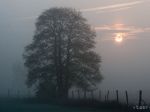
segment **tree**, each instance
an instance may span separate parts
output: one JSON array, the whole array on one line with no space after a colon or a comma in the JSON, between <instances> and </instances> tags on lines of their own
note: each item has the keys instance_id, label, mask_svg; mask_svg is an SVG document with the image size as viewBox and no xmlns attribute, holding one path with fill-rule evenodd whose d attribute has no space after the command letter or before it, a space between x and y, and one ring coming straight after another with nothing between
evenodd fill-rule
<instances>
[{"instance_id":1,"label":"tree","mask_svg":"<svg viewBox=\"0 0 150 112\"><path fill-rule=\"evenodd\" d=\"M96 34L87 23L86 19L82 17L81 13L73 9L67 8L52 8L47 10L40 15L37 20L36 25L36 30L33 39L32 43L25 48L24 57L25 61L25 65L28 70L27 85L30 87L36 84L37 94L39 96L46 95L50 97L50 95L55 95L60 98L67 97L69 89L74 86L79 87L83 89L88 89L93 86L96 86L97 82L101 81L102 77L100 71L100 65L101 59L99 55L94 52L95 42L94 38L96 37Z\"/></svg>"}]
</instances>

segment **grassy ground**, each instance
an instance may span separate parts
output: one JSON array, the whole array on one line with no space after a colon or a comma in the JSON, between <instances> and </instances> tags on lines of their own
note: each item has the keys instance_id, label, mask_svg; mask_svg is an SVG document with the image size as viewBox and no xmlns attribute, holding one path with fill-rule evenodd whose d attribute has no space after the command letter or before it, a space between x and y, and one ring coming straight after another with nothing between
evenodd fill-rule
<instances>
[{"instance_id":1,"label":"grassy ground","mask_svg":"<svg viewBox=\"0 0 150 112\"><path fill-rule=\"evenodd\" d=\"M58 104L44 102L44 103L39 102L31 100L22 100L10 99L12 100L8 99L10 100L1 100L0 103L0 112L124 112L119 109L113 108L115 107L114 103L113 106L112 107L110 105L111 105L113 104L99 104L97 106L97 102L95 102L91 103L87 101L73 102L72 104L72 101L68 103L62 105ZM107 109L107 105L109 107L109 105L111 108Z\"/></svg>"},{"instance_id":2,"label":"grassy ground","mask_svg":"<svg viewBox=\"0 0 150 112\"><path fill-rule=\"evenodd\" d=\"M30 105L25 104L23 105L13 105L9 106L11 105L7 106L9 105L2 107L4 108L1 108L0 112L112 112L107 110L103 110L99 111L101 110L87 109L71 108L62 107L58 106L41 104L38 104L34 105L36 104L32 105L34 104ZM115 110L114 112L116 112Z\"/></svg>"}]
</instances>

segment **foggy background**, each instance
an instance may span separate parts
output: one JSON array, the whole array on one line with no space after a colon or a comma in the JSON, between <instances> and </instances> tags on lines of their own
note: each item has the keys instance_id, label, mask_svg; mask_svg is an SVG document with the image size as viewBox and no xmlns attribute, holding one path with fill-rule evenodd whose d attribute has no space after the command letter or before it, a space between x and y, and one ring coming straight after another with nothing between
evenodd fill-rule
<instances>
[{"instance_id":1,"label":"foggy background","mask_svg":"<svg viewBox=\"0 0 150 112\"><path fill-rule=\"evenodd\" d=\"M101 68L104 79L98 87L104 91L110 90L110 93L118 89L123 92L126 90L129 90L129 96L133 95L132 99L136 99L137 93L139 89L143 90L144 98L148 100L150 92L149 84L150 80L150 15L150 0L102 0L95 0L91 1L83 0L0 0L0 95L6 95L9 89L14 96L19 89L21 95L28 95L30 90L26 88L25 83L26 73L25 69L23 65L23 60L22 55L24 51L24 47L30 43L34 34L36 18L44 11L52 7L71 7L76 9L82 12L84 17L87 19L89 24L96 30L97 34L96 43L97 41L96 50L101 56L102 58L102 66ZM123 32L127 33L127 35L122 43L116 43L113 38L114 34L118 32ZM121 29L116 28L114 24L122 25Z\"/></svg>"}]
</instances>

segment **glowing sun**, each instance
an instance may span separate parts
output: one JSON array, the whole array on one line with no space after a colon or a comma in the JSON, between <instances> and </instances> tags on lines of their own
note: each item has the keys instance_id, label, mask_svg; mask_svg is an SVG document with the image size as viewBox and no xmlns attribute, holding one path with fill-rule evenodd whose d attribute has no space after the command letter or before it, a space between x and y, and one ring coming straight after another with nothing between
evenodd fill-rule
<instances>
[{"instance_id":1,"label":"glowing sun","mask_svg":"<svg viewBox=\"0 0 150 112\"><path fill-rule=\"evenodd\" d=\"M123 33L116 33L114 38L115 42L120 43L122 43L124 39L124 35L126 34Z\"/></svg>"}]
</instances>

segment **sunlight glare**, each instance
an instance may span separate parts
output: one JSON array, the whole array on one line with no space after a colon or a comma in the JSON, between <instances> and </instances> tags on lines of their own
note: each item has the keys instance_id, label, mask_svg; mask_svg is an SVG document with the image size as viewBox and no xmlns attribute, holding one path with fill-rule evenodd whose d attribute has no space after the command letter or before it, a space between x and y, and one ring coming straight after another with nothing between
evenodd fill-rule
<instances>
[{"instance_id":1,"label":"sunlight glare","mask_svg":"<svg viewBox=\"0 0 150 112\"><path fill-rule=\"evenodd\" d=\"M114 40L116 41L114 42L121 43L122 43L124 39L124 33L116 33L115 36Z\"/></svg>"}]
</instances>

